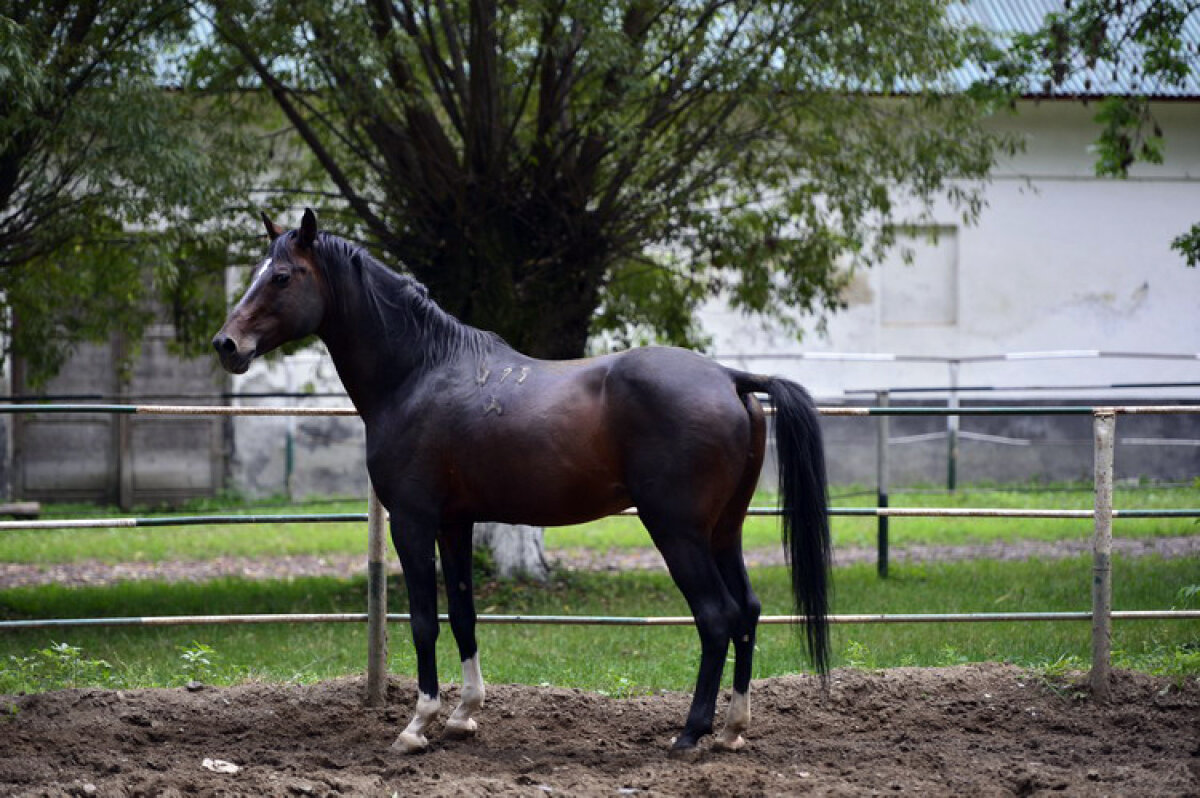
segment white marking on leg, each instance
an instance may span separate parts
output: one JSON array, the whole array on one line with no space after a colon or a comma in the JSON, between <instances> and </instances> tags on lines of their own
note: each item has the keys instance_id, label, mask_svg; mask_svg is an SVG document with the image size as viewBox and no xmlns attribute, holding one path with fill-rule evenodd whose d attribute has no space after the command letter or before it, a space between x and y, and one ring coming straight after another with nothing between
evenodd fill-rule
<instances>
[{"instance_id":1,"label":"white marking on leg","mask_svg":"<svg viewBox=\"0 0 1200 798\"><path fill-rule=\"evenodd\" d=\"M461 702L446 722L446 732L448 736L460 737L471 736L478 730L477 722L470 716L483 706L485 698L485 688L480 666L478 652L474 656L462 662L463 685Z\"/></svg>"},{"instance_id":2,"label":"white marking on leg","mask_svg":"<svg viewBox=\"0 0 1200 798\"><path fill-rule=\"evenodd\" d=\"M428 740L425 733L429 726L436 717L440 709L440 700L437 695L429 696L419 692L415 714L406 728L392 745L392 750L404 753L417 753L428 747Z\"/></svg>"},{"instance_id":3,"label":"white marking on leg","mask_svg":"<svg viewBox=\"0 0 1200 798\"><path fill-rule=\"evenodd\" d=\"M524 365L521 369L517 381L516 379L517 384L523 384L527 378L530 372L530 368Z\"/></svg>"},{"instance_id":4,"label":"white marking on leg","mask_svg":"<svg viewBox=\"0 0 1200 798\"><path fill-rule=\"evenodd\" d=\"M714 740L714 746L729 751L735 751L741 749L746 744L742 734L748 727L751 716L749 691L743 693L733 690L727 714L725 726L718 737Z\"/></svg>"}]
</instances>

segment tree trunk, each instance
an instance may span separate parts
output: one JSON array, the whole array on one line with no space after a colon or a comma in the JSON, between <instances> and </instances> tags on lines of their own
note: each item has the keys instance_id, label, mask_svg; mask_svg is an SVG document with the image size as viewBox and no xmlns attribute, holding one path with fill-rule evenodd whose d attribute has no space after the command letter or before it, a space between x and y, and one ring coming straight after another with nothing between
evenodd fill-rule
<instances>
[{"instance_id":1,"label":"tree trunk","mask_svg":"<svg viewBox=\"0 0 1200 798\"><path fill-rule=\"evenodd\" d=\"M500 579L522 578L545 582L549 576L549 567L544 555L544 528L521 525L511 525L495 523L479 523L474 526L474 547L490 550L497 574Z\"/></svg>"}]
</instances>

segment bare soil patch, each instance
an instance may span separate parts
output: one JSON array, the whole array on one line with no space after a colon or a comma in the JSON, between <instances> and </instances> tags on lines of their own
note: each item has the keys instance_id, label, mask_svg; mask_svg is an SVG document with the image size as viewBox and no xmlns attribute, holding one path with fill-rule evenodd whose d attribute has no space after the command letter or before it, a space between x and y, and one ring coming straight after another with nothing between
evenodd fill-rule
<instances>
[{"instance_id":1,"label":"bare soil patch","mask_svg":"<svg viewBox=\"0 0 1200 798\"><path fill-rule=\"evenodd\" d=\"M476 739L454 742L434 738L431 752L416 756L393 755L387 749L408 716L416 690L411 680L393 679L387 708L365 709L363 679L347 678L307 686L252 684L226 688L125 691L79 690L0 698L0 793L8 795L458 795L857 795L904 792L926 795L1199 795L1200 787L1200 686L1194 678L1182 684L1140 674L1116 673L1113 702L1100 706L1071 684L1051 688L1030 673L1008 665L985 664L949 668L835 672L827 699L812 676L781 677L754 683L754 719L745 751L733 754L704 750L690 762L669 758L665 750L686 709L688 696L675 692L620 700L570 689L491 685ZM205 759L227 761L239 768L232 774L205 768ZM455 702L456 688L446 690L443 718Z\"/></svg>"}]
</instances>

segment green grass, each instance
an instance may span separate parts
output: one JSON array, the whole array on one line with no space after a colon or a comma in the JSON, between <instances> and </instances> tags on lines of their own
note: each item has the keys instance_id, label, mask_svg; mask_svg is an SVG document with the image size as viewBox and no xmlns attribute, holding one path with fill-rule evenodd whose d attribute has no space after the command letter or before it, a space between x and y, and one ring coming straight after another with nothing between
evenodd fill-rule
<instances>
[{"instance_id":1,"label":"green grass","mask_svg":"<svg viewBox=\"0 0 1200 798\"><path fill-rule=\"evenodd\" d=\"M895 518L889 520L889 535L892 545L919 544L947 545L1008 540L1029 540L1087 539L1092 529L1091 520L1035 519ZM891 507L1003 508L1010 509L1092 509L1093 498L1089 487L1078 490L1049 490L965 488L952 494L937 490L899 493L890 497ZM635 548L648 546L646 533L635 517L612 517L591 523L546 531L547 547ZM1115 490L1114 506L1120 509L1200 508L1200 487L1151 489L1127 488ZM1115 533L1125 537L1173 536L1200 533L1197 518L1156 519L1117 519ZM832 525L835 547L875 547L877 519L862 517L833 517ZM771 517L749 517L744 526L744 543L747 548L779 545L778 519ZM875 505L875 495L866 495L864 491L844 488L833 490L832 507L866 507ZM755 506L775 506L774 497L757 496Z\"/></svg>"},{"instance_id":2,"label":"green grass","mask_svg":"<svg viewBox=\"0 0 1200 798\"><path fill-rule=\"evenodd\" d=\"M195 676L219 685L252 679L305 682L363 671L366 635L362 624L253 626L34 630L0 633L0 693L75 685L122 687L181 685ZM528 627L480 626L479 637L486 677L492 682L549 683L623 695L661 689L691 689L698 649L692 628ZM1059 561L951 563L894 568L891 580L878 580L871 565L837 569L835 613L1047 611L1085 610L1089 607L1090 561L1079 558ZM55 586L0 591L0 618L273 612L361 612L366 602L363 580L301 579L284 582L225 580L204 584L127 583L103 588L66 589ZM834 665L876 668L904 665L940 665L988 659L1051 669L1088 661L1090 625L1079 622L1037 623L848 625L833 627ZM514 583L484 583L478 591L478 608L485 613L612 615L679 615L687 612L681 597L664 573L641 572L621 574L562 574L549 586ZM1116 622L1113 641L1116 665L1180 676L1200 675L1200 621ZM1196 606L1200 558L1116 560L1113 607L1121 610ZM762 627L755 676L764 677L802 670L799 636L794 628ZM753 574L767 614L789 613L786 573L771 567ZM415 665L406 627L392 626L389 667L392 673L414 675ZM443 628L438 664L444 681L459 679L456 653L448 629ZM403 591L394 589L389 598L393 611L405 611Z\"/></svg>"},{"instance_id":3,"label":"green grass","mask_svg":"<svg viewBox=\"0 0 1200 798\"><path fill-rule=\"evenodd\" d=\"M266 557L282 555L360 553L366 550L366 526L361 523L281 523L219 524L197 526L67 530L11 530L0 532L0 561L34 563L76 562L86 560L106 562L153 562L224 557ZM346 513L366 513L366 500L345 500L291 507L284 505L268 507L191 507L189 514L222 515ZM50 506L46 518L128 517L132 514L113 511L107 513L83 512L83 508ZM169 514L141 513L138 517L161 517Z\"/></svg>"},{"instance_id":4,"label":"green grass","mask_svg":"<svg viewBox=\"0 0 1200 798\"><path fill-rule=\"evenodd\" d=\"M365 527L358 523L273 523L269 524L99 530L33 530L0 532L0 562L44 563L95 560L106 562L204 559L222 556L260 557L293 554L361 554L365 549ZM1024 539L1086 539L1091 529L1090 521L1051 519L891 519L891 544L953 544ZM953 495L938 491L901 493L891 497L893 507L978 507L1090 509L1092 500L1090 490L1005 490L965 488ZM596 549L649 547L648 536L635 517L612 517L588 524L547 530L546 539L548 549L579 547ZM1200 485L1183 488L1118 488L1114 503L1121 509L1200 507ZM1127 537L1187 535L1200 532L1196 519L1118 519L1115 534ZM874 546L876 519L839 517L833 520L835 546ZM301 506L243 507L234 511L248 513L364 513L364 500L347 500ZM744 535L747 547L778 546L779 535L777 518L747 518ZM871 506L873 495L838 496L849 491L842 488L834 491L834 506ZM48 507L50 517L97 516L96 508L77 506ZM188 513L227 513L232 500L206 501L187 507ZM773 505L772 497L757 497L755 505ZM129 515L114 511L106 515Z\"/></svg>"}]
</instances>

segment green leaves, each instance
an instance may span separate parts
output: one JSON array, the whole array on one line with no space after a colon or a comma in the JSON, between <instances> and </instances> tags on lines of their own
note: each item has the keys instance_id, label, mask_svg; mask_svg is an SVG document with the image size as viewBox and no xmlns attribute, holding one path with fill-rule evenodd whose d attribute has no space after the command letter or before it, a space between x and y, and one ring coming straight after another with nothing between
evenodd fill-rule
<instances>
[{"instance_id":1,"label":"green leaves","mask_svg":"<svg viewBox=\"0 0 1200 798\"><path fill-rule=\"evenodd\" d=\"M686 265L661 252L655 257L618 264L610 271L603 301L593 317L592 332L614 349L650 344L668 344L703 350L709 341L695 321L695 311L712 290L709 281L699 272L688 271Z\"/></svg>"},{"instance_id":2,"label":"green leaves","mask_svg":"<svg viewBox=\"0 0 1200 798\"><path fill-rule=\"evenodd\" d=\"M1122 178L1127 177L1129 170L1136 161L1158 164L1163 162L1163 138L1161 129L1153 119L1148 100L1140 97L1109 97L1101 102L1095 120L1101 127L1101 133L1095 145L1096 159L1095 169L1096 175Z\"/></svg>"},{"instance_id":3,"label":"green leaves","mask_svg":"<svg viewBox=\"0 0 1200 798\"><path fill-rule=\"evenodd\" d=\"M1171 248L1179 252L1185 259L1188 266L1195 267L1200 263L1200 222L1191 227L1189 231L1172 240Z\"/></svg>"},{"instance_id":4,"label":"green leaves","mask_svg":"<svg viewBox=\"0 0 1200 798\"><path fill-rule=\"evenodd\" d=\"M1162 0L1135 3L1122 0L1078 0L1067 4L1062 12L1048 13L1038 30L1013 36L1006 74L1015 93L1035 88L1046 94L1062 88L1072 81L1083 84L1084 93L1101 93L1099 82L1122 85L1120 94L1103 98L1096 120L1102 129L1096 144L1098 175L1124 177L1136 162L1162 163L1164 140L1148 99L1185 84L1197 71L1196 53L1190 53L1183 33L1186 22L1200 13L1200 5Z\"/></svg>"},{"instance_id":5,"label":"green leaves","mask_svg":"<svg viewBox=\"0 0 1200 798\"><path fill-rule=\"evenodd\" d=\"M1167 0L1132 2L1125 0L1073 0L1059 13L1048 14L1039 30L1015 36L1004 75L1014 96L1032 83L1045 94L1065 86L1069 80L1082 81L1085 93L1099 92L1092 75L1112 76L1110 83L1124 83L1120 93L1102 98L1095 119L1101 130L1094 144L1096 175L1125 179L1137 163L1162 164L1167 144L1149 99L1181 86L1200 75L1200 62L1184 37L1185 25L1200 14L1200 4ZM1173 240L1171 247L1181 253L1190 267L1200 261L1200 235L1196 227Z\"/></svg>"},{"instance_id":6,"label":"green leaves","mask_svg":"<svg viewBox=\"0 0 1200 798\"><path fill-rule=\"evenodd\" d=\"M184 3L170 0L149 3L120 0L104 3L0 2L0 163L0 287L8 312L0 315L0 330L8 344L4 357L15 352L27 359L26 379L33 388L57 371L76 342L101 340L117 331L136 341L157 304L166 303L187 333L214 326L220 316L217 302L197 300L223 291L223 268L231 238L211 231L226 222L238 197L245 197L257 149L250 130L232 116L210 116L215 104L201 96L180 94L164 81L178 78L190 47L193 21Z\"/></svg>"},{"instance_id":7,"label":"green leaves","mask_svg":"<svg viewBox=\"0 0 1200 798\"><path fill-rule=\"evenodd\" d=\"M949 72L969 59L993 57L986 37L950 22L941 0L820 3L536 0L430 4L401 1L297 9L294 3L214 4L205 12L217 37L201 58L210 87L267 86L321 173L309 187L336 188L335 209L350 212L360 231L423 281L447 309L473 323L495 328L520 348L545 356L580 355L590 333L608 334L619 346L644 340L699 344L694 312L702 302L727 289L746 311L789 320L837 306L846 268L877 261L892 217L920 212L948 190L969 216L979 207L979 183L1006 141L982 130L980 121L996 100L987 93L948 94Z\"/></svg>"},{"instance_id":8,"label":"green leaves","mask_svg":"<svg viewBox=\"0 0 1200 798\"><path fill-rule=\"evenodd\" d=\"M81 647L62 642L37 650L27 656L9 655L0 682L0 693L32 692L108 684L112 678L112 666L106 660L86 658Z\"/></svg>"}]
</instances>

